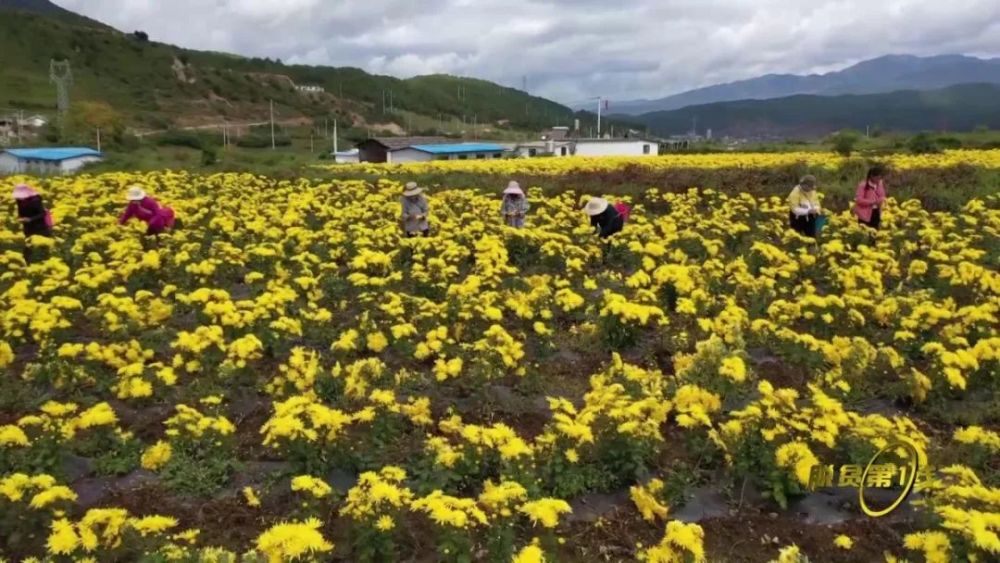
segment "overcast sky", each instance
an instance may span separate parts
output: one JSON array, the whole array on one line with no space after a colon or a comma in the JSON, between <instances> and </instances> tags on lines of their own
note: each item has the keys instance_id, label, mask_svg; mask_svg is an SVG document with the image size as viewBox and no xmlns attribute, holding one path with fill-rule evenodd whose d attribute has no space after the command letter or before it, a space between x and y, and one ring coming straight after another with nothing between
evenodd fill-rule
<instances>
[{"instance_id":1,"label":"overcast sky","mask_svg":"<svg viewBox=\"0 0 1000 563\"><path fill-rule=\"evenodd\" d=\"M435 72L481 77L519 88L526 74L530 92L568 103L599 94L618 100L658 97L701 86L773 73L825 72L880 55L962 53L983 56L1000 56L1000 0L609 0L56 0L57 4L127 31L144 30L155 40L195 48L282 59L286 63L361 67L367 71L404 77Z\"/></svg>"}]
</instances>

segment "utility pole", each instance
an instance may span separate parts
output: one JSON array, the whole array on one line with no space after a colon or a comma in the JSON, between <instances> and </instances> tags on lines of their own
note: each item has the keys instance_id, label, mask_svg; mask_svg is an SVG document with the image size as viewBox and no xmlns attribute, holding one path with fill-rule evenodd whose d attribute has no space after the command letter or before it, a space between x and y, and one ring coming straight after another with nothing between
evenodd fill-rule
<instances>
[{"instance_id":1,"label":"utility pole","mask_svg":"<svg viewBox=\"0 0 1000 563\"><path fill-rule=\"evenodd\" d=\"M382 110L383 116L386 112L386 93L384 88L382 91Z\"/></svg>"},{"instance_id":2,"label":"utility pole","mask_svg":"<svg viewBox=\"0 0 1000 563\"><path fill-rule=\"evenodd\" d=\"M601 138L601 113L603 102L603 98L598 96L597 123L597 138Z\"/></svg>"},{"instance_id":3,"label":"utility pole","mask_svg":"<svg viewBox=\"0 0 1000 563\"><path fill-rule=\"evenodd\" d=\"M314 153L314 135L312 131L310 133L310 153Z\"/></svg>"},{"instance_id":4,"label":"utility pole","mask_svg":"<svg viewBox=\"0 0 1000 563\"><path fill-rule=\"evenodd\" d=\"M23 110L18 110L17 121L17 141L20 146L22 139L22 132L21 130L23 118Z\"/></svg>"},{"instance_id":5,"label":"utility pole","mask_svg":"<svg viewBox=\"0 0 1000 563\"><path fill-rule=\"evenodd\" d=\"M478 140L478 114L474 114L474 122L473 126L474 136L474 140Z\"/></svg>"},{"instance_id":6,"label":"utility pole","mask_svg":"<svg viewBox=\"0 0 1000 563\"><path fill-rule=\"evenodd\" d=\"M333 147L334 153L338 152L338 128L337 121L335 118L334 122L333 135Z\"/></svg>"},{"instance_id":7,"label":"utility pole","mask_svg":"<svg viewBox=\"0 0 1000 563\"><path fill-rule=\"evenodd\" d=\"M389 113L394 113L393 94L392 90L390 88L389 93Z\"/></svg>"},{"instance_id":8,"label":"utility pole","mask_svg":"<svg viewBox=\"0 0 1000 563\"><path fill-rule=\"evenodd\" d=\"M276 149L275 135L274 122L274 109L273 98L270 102L270 124L271 136L272 150Z\"/></svg>"},{"instance_id":9,"label":"utility pole","mask_svg":"<svg viewBox=\"0 0 1000 563\"><path fill-rule=\"evenodd\" d=\"M97 152L101 152L101 140L100 127L97 127L96 130Z\"/></svg>"}]
</instances>

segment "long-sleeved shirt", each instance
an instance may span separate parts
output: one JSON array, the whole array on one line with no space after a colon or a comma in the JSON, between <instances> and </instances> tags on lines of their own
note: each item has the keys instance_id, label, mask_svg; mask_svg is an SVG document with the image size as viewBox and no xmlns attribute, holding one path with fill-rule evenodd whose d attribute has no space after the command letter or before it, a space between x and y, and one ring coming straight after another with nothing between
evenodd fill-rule
<instances>
[{"instance_id":1,"label":"long-sleeved shirt","mask_svg":"<svg viewBox=\"0 0 1000 563\"><path fill-rule=\"evenodd\" d=\"M51 236L51 230L45 220L46 212L42 198L39 194L28 198L15 201L17 205L18 218L29 219L21 224L25 237L34 235L41 236Z\"/></svg>"},{"instance_id":2,"label":"long-sleeved shirt","mask_svg":"<svg viewBox=\"0 0 1000 563\"><path fill-rule=\"evenodd\" d=\"M172 226L174 221L174 213L171 208L164 206L160 206L156 200L148 196L141 200L130 202L119 218L119 224L124 224L130 219L134 217L148 224L148 232L153 233L158 233Z\"/></svg>"},{"instance_id":3,"label":"long-sleeved shirt","mask_svg":"<svg viewBox=\"0 0 1000 563\"><path fill-rule=\"evenodd\" d=\"M412 197L405 196L401 198L401 219L403 223L404 232L409 233L421 232L429 229L429 223L428 219L429 211L429 205L427 199L422 195Z\"/></svg>"},{"instance_id":4,"label":"long-sleeved shirt","mask_svg":"<svg viewBox=\"0 0 1000 563\"><path fill-rule=\"evenodd\" d=\"M871 221L874 208L880 208L886 199L886 193L883 181L879 181L877 185L872 186L866 179L857 186L854 211L859 220L866 222Z\"/></svg>"},{"instance_id":5,"label":"long-sleeved shirt","mask_svg":"<svg viewBox=\"0 0 1000 563\"><path fill-rule=\"evenodd\" d=\"M790 212L796 216L805 216L811 214L819 214L821 210L820 201L821 197L816 190L808 191L802 189L801 186L796 186L791 192L787 199Z\"/></svg>"},{"instance_id":6,"label":"long-sleeved shirt","mask_svg":"<svg viewBox=\"0 0 1000 563\"><path fill-rule=\"evenodd\" d=\"M624 222L622 216L613 205L608 205L607 209L599 214L591 217L591 225L598 229L598 233L601 238L606 238L622 230Z\"/></svg>"},{"instance_id":7,"label":"long-sleeved shirt","mask_svg":"<svg viewBox=\"0 0 1000 563\"><path fill-rule=\"evenodd\" d=\"M501 214L506 224L509 226L520 228L524 225L524 217L531 207L526 198L522 196L517 198L507 197L503 198L501 206Z\"/></svg>"}]
</instances>

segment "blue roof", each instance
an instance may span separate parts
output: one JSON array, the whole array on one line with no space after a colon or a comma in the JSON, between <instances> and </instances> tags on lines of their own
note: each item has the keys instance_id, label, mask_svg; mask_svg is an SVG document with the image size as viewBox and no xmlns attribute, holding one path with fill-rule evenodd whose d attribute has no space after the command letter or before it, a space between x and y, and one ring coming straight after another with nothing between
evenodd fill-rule
<instances>
[{"instance_id":1,"label":"blue roof","mask_svg":"<svg viewBox=\"0 0 1000 563\"><path fill-rule=\"evenodd\" d=\"M34 160L57 161L86 156L102 156L101 152L88 148L64 147L50 147L43 148L6 149L0 152L4 152L9 153L20 159Z\"/></svg>"},{"instance_id":2,"label":"blue roof","mask_svg":"<svg viewBox=\"0 0 1000 563\"><path fill-rule=\"evenodd\" d=\"M501 152L506 150L504 146L490 143L462 143L458 144L413 145L409 147L420 151L435 154L449 154L466 153L489 152Z\"/></svg>"}]
</instances>

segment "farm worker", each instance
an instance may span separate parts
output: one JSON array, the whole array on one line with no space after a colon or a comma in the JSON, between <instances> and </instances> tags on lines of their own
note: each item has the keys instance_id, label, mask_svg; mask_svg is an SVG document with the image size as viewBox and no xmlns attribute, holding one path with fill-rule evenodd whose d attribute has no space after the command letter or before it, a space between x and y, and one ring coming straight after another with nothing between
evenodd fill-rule
<instances>
[{"instance_id":1,"label":"farm worker","mask_svg":"<svg viewBox=\"0 0 1000 563\"><path fill-rule=\"evenodd\" d=\"M428 199L423 195L423 189L414 182L408 182L405 186L401 200L401 219L403 223L403 229L406 237L423 236L429 236L429 224L428 220L429 210Z\"/></svg>"},{"instance_id":2,"label":"farm worker","mask_svg":"<svg viewBox=\"0 0 1000 563\"><path fill-rule=\"evenodd\" d=\"M52 237L52 217L50 212L46 210L41 195L25 184L18 184L13 190L12 194L17 207L18 220L21 224L25 238L32 236ZM26 262L30 261L32 250L28 241L26 240L23 254Z\"/></svg>"},{"instance_id":3,"label":"farm worker","mask_svg":"<svg viewBox=\"0 0 1000 563\"><path fill-rule=\"evenodd\" d=\"M866 180L857 185L854 210L859 222L876 230L880 228L881 216L881 210L886 199L886 192L883 180L884 172L882 168L876 165L869 169Z\"/></svg>"},{"instance_id":4,"label":"farm worker","mask_svg":"<svg viewBox=\"0 0 1000 563\"><path fill-rule=\"evenodd\" d=\"M624 225L624 216L616 206L613 206L605 199L597 197L592 197L587 203L584 208L585 213L590 216L591 224L602 239L610 236L621 231Z\"/></svg>"},{"instance_id":5,"label":"farm worker","mask_svg":"<svg viewBox=\"0 0 1000 563\"><path fill-rule=\"evenodd\" d=\"M507 226L518 228L523 228L525 216L530 207L524 193L516 181L510 181L503 193L503 198L501 206L501 213Z\"/></svg>"},{"instance_id":6,"label":"farm worker","mask_svg":"<svg viewBox=\"0 0 1000 563\"><path fill-rule=\"evenodd\" d=\"M810 174L802 177L799 183L791 192L787 198L789 209L789 223L791 228L803 235L815 238L818 232L818 220L821 215L820 196L816 190L816 178Z\"/></svg>"},{"instance_id":7,"label":"farm worker","mask_svg":"<svg viewBox=\"0 0 1000 563\"><path fill-rule=\"evenodd\" d=\"M174 226L175 218L174 212L170 207L162 206L153 198L147 195L141 187L134 185L127 190L126 198L129 202L125 210L118 219L119 224L123 225L134 216L148 225L146 235L158 235Z\"/></svg>"}]
</instances>

